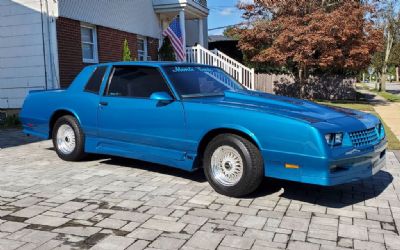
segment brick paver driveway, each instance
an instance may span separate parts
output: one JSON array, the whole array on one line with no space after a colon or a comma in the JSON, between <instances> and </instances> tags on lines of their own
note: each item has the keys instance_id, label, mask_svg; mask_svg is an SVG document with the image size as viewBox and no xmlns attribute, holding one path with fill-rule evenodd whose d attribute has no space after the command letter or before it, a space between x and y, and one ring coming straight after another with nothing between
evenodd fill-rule
<instances>
[{"instance_id":1,"label":"brick paver driveway","mask_svg":"<svg viewBox=\"0 0 400 250\"><path fill-rule=\"evenodd\" d=\"M261 189L250 197L243 199L228 198L215 193L206 182L201 171L189 173L161 166L131 160L94 157L84 162L76 163L63 162L55 155L50 141L34 142L16 131L0 131L0 180L0 249L68 249L72 248L115 249L141 249L145 248L160 249L272 249L286 248L299 250L304 249L333 249L338 248L375 249L400 249L400 238L398 233L400 228L399 173L400 165L393 153L388 153L387 167L373 178L360 182L329 188L266 179Z\"/></svg>"}]
</instances>

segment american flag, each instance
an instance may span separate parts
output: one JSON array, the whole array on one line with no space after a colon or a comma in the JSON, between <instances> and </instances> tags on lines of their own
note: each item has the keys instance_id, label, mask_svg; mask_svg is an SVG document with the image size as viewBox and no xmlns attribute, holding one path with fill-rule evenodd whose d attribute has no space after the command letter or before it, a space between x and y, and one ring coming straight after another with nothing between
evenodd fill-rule
<instances>
[{"instance_id":1,"label":"american flag","mask_svg":"<svg viewBox=\"0 0 400 250\"><path fill-rule=\"evenodd\" d=\"M178 61L185 61L186 59L186 54L185 47L186 47L183 43L183 37L180 24L179 19L177 16L171 23L167 29L163 31L163 36L168 36L171 42L175 52Z\"/></svg>"}]
</instances>

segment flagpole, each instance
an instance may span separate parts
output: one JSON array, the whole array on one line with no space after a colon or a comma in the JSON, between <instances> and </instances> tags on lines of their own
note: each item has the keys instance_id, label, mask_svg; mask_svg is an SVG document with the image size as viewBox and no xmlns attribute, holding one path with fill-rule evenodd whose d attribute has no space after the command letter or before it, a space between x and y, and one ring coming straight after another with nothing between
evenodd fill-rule
<instances>
[{"instance_id":1,"label":"flagpole","mask_svg":"<svg viewBox=\"0 0 400 250\"><path fill-rule=\"evenodd\" d=\"M183 44L184 49L186 52L186 35L185 18L185 13L184 9L181 9L179 13L179 17L181 29Z\"/></svg>"}]
</instances>

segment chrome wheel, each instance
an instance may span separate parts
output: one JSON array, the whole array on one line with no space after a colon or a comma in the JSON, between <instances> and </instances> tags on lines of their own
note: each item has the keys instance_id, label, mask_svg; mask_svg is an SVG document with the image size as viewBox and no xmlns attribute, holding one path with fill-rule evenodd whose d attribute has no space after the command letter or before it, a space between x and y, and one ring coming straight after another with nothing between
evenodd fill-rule
<instances>
[{"instance_id":1,"label":"chrome wheel","mask_svg":"<svg viewBox=\"0 0 400 250\"><path fill-rule=\"evenodd\" d=\"M221 184L225 186L233 186L239 182L242 177L243 173L243 162L242 158L240 154L237 150L230 146L219 146L213 153L211 157L211 171L214 179Z\"/></svg>"},{"instance_id":2,"label":"chrome wheel","mask_svg":"<svg viewBox=\"0 0 400 250\"><path fill-rule=\"evenodd\" d=\"M57 147L61 153L66 154L66 155L70 154L75 150L76 144L75 132L71 126L66 124L62 124L58 129L56 139L57 143Z\"/></svg>"}]
</instances>

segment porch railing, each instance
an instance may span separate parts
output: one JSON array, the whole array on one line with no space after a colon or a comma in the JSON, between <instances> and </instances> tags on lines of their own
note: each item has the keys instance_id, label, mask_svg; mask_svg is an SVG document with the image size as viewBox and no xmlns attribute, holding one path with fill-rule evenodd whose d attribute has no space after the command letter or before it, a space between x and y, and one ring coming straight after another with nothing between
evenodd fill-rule
<instances>
[{"instance_id":1,"label":"porch railing","mask_svg":"<svg viewBox=\"0 0 400 250\"><path fill-rule=\"evenodd\" d=\"M255 74L254 69L251 69L238 62L232 58L221 52L217 50L210 51L199 45L193 47L189 47L186 49L188 62L204 64L219 67L223 69L240 83L247 88L254 90L254 80Z\"/></svg>"},{"instance_id":2,"label":"porch railing","mask_svg":"<svg viewBox=\"0 0 400 250\"><path fill-rule=\"evenodd\" d=\"M207 7L207 0L194 0L192 1L204 7Z\"/></svg>"}]
</instances>

